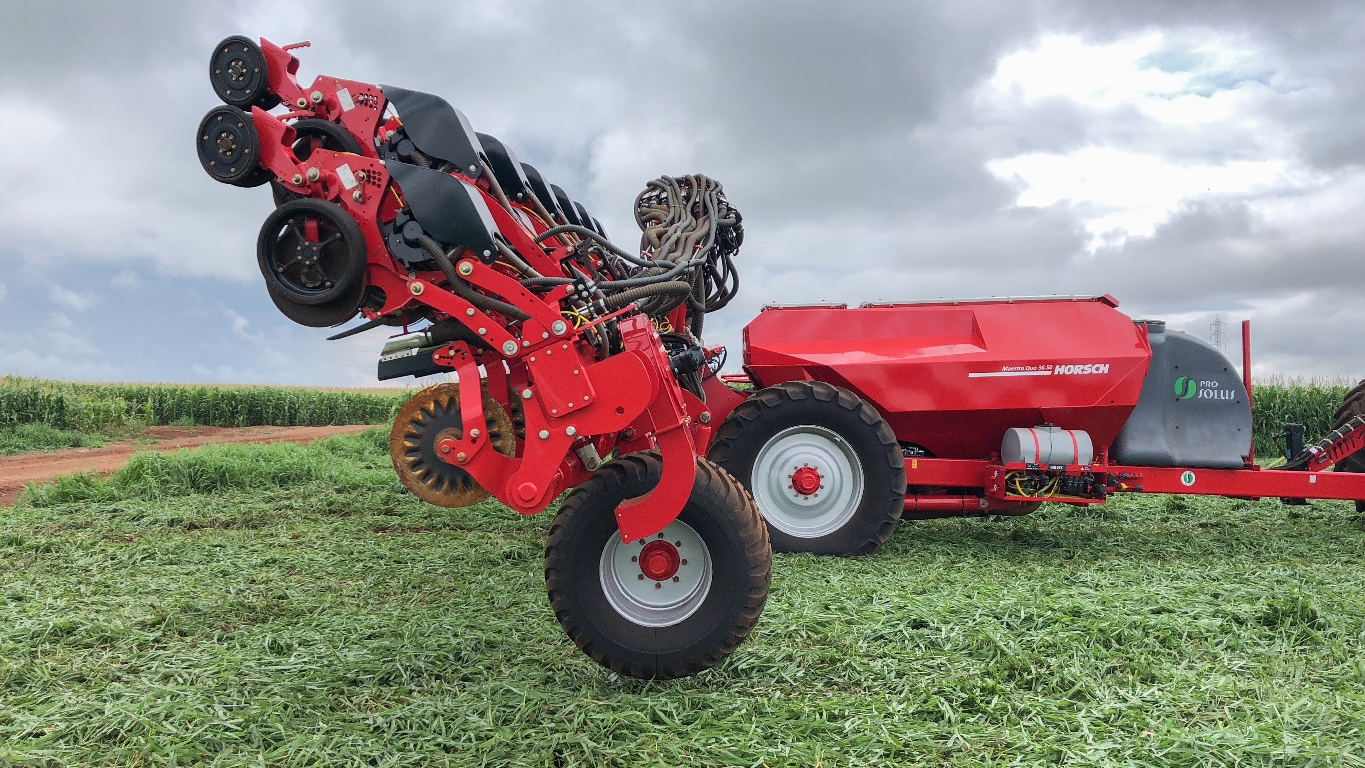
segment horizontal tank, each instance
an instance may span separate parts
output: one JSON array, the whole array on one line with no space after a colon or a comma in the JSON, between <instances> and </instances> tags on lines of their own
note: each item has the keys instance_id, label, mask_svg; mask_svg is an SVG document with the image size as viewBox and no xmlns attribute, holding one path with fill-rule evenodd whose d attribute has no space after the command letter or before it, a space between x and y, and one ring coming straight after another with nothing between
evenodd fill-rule
<instances>
[{"instance_id":1,"label":"horizontal tank","mask_svg":"<svg viewBox=\"0 0 1365 768\"><path fill-rule=\"evenodd\" d=\"M744 330L744 368L759 387L795 380L819 380L849 389L877 408L903 443L912 443L941 458L985 458L998 451L1006 430L1048 424L1088 432L1098 455L1109 448L1137 404L1152 353L1145 332L1117 309L1118 301L1104 296L863 305L855 309L840 305L767 307Z\"/></svg>"}]
</instances>

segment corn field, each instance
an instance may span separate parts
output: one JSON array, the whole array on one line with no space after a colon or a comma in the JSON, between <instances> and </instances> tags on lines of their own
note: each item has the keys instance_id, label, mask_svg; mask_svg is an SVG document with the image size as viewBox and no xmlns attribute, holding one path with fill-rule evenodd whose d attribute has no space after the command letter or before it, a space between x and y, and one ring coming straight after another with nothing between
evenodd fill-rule
<instances>
[{"instance_id":1,"label":"corn field","mask_svg":"<svg viewBox=\"0 0 1365 768\"><path fill-rule=\"evenodd\" d=\"M313 426L388 422L411 392L396 390L393 394L275 387L226 387L186 385L77 383L3 376L0 380L0 426L42 422L58 429L92 433L110 433L143 426L190 425L234 427L249 426ZM1288 422L1303 424L1308 441L1318 440L1332 429L1334 412L1354 382L1344 379L1331 380L1271 378L1253 386L1253 423L1257 456L1266 461L1283 453L1276 437Z\"/></svg>"},{"instance_id":2,"label":"corn field","mask_svg":"<svg viewBox=\"0 0 1365 768\"><path fill-rule=\"evenodd\" d=\"M387 422L411 393L399 390L390 394L269 387L225 387L184 385L75 383L4 376L0 381L0 426L39 423L69 431L110 433L143 426L186 425L233 427L256 426L314 426Z\"/></svg>"}]
</instances>

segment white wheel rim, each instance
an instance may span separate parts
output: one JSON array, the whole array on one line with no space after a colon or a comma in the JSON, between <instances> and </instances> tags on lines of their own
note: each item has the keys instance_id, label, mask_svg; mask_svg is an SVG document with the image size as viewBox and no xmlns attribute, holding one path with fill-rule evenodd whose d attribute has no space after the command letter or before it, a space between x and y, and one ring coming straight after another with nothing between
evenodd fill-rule
<instances>
[{"instance_id":1,"label":"white wheel rim","mask_svg":"<svg viewBox=\"0 0 1365 768\"><path fill-rule=\"evenodd\" d=\"M759 451L755 461L751 482L752 495L766 521L780 532L798 538L819 538L841 529L856 513L863 495L864 482L861 464L851 445L834 431L815 425L802 425L786 429L773 436ZM819 487L809 493L814 484L794 488L794 476L811 478L811 469L819 475Z\"/></svg>"},{"instance_id":2,"label":"white wheel rim","mask_svg":"<svg viewBox=\"0 0 1365 768\"><path fill-rule=\"evenodd\" d=\"M712 581L712 563L708 548L699 534L688 524L676 520L657 535L625 544L618 535L612 535L605 545L600 559L599 574L607 601L623 617L639 625L651 627L665 627L681 623L699 609L709 593ZM641 553L646 551L669 560L676 556L672 569L650 571L640 560Z\"/></svg>"}]
</instances>

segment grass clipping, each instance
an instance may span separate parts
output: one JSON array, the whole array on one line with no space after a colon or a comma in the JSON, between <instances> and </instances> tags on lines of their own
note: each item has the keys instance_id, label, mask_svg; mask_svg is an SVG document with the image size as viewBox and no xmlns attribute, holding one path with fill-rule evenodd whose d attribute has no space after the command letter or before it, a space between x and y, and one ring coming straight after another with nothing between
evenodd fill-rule
<instances>
[{"instance_id":1,"label":"grass clipping","mask_svg":"<svg viewBox=\"0 0 1365 768\"><path fill-rule=\"evenodd\" d=\"M301 445L215 446L177 454L146 456L105 481L85 477L33 492L0 519L0 764L33 765L947 765L1361 765L1365 715L1365 532L1349 502L1317 502L1303 507L1225 499L1120 495L1098 509L1052 505L1024 519L904 522L882 552L866 559L776 555L772 594L755 634L721 665L694 678L660 683L620 679L579 652L559 629L544 593L543 558L550 513L525 518L492 502L454 511L423 505L398 486L379 430Z\"/></svg>"}]
</instances>

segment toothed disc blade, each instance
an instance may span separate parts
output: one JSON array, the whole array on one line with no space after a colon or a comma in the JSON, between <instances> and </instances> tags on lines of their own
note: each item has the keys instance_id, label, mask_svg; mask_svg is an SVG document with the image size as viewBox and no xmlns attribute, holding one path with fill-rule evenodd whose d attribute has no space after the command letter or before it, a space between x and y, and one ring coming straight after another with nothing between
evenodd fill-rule
<instances>
[{"instance_id":1,"label":"toothed disc blade","mask_svg":"<svg viewBox=\"0 0 1365 768\"><path fill-rule=\"evenodd\" d=\"M440 441L448 438L459 439L463 433L460 405L460 388L458 384L441 384L419 391L400 410L396 417L390 440L391 457L401 482L417 497L430 504L453 508L473 505L489 497L490 493L480 486L468 472L443 460L437 449ZM484 395L483 408L489 440L496 451L508 457L515 454L515 439L511 420L497 401Z\"/></svg>"}]
</instances>

